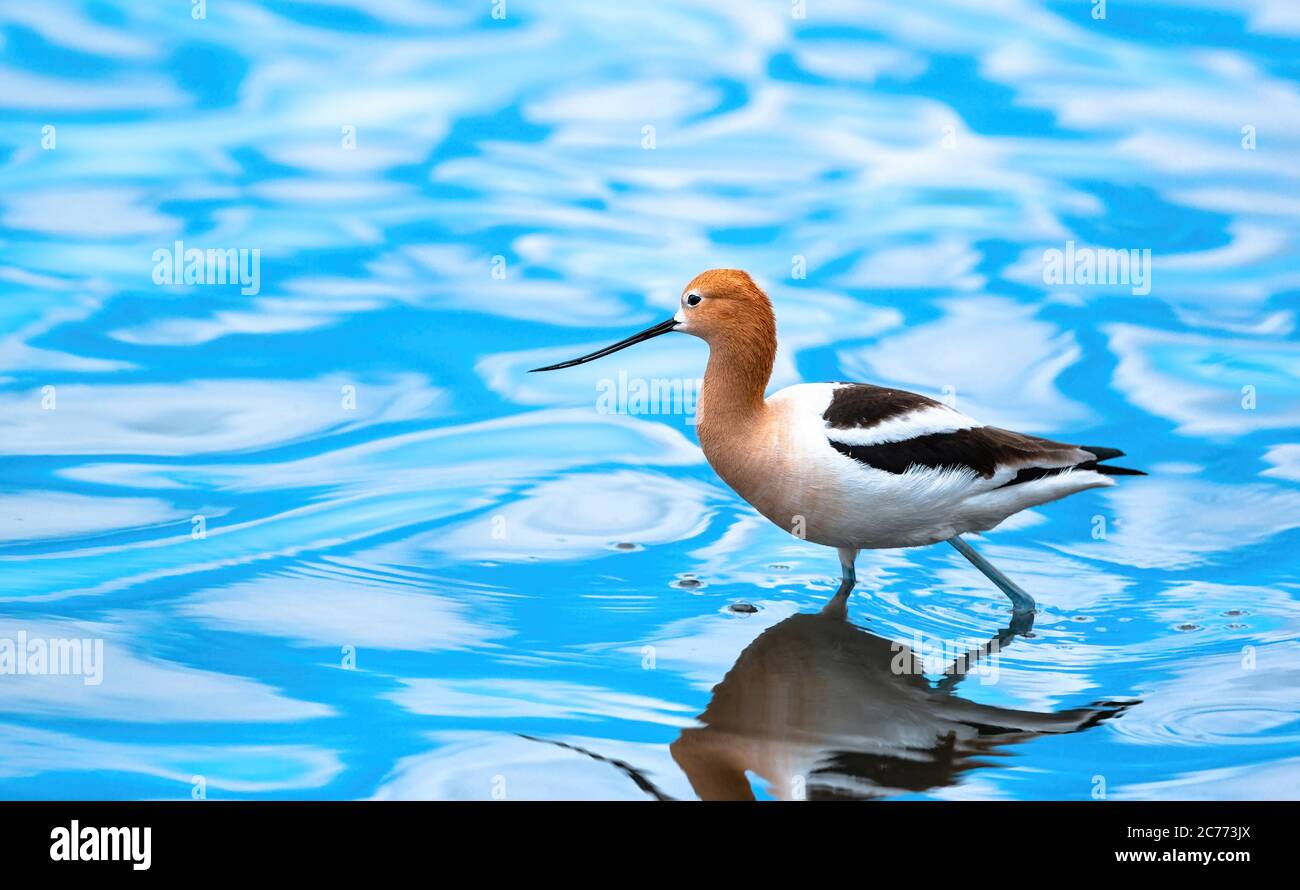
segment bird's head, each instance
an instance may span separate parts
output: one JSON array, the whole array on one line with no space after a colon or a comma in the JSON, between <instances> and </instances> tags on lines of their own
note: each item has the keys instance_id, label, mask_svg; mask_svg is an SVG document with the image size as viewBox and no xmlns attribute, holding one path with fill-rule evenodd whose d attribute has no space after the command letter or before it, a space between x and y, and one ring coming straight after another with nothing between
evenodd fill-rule
<instances>
[{"instance_id":1,"label":"bird's head","mask_svg":"<svg viewBox=\"0 0 1300 890\"><path fill-rule=\"evenodd\" d=\"M714 269L698 274L682 292L678 310L672 318L595 352L572 360L532 370L547 371L570 367L600 358L657 336L674 331L694 335L713 345L727 344L746 352L755 351L761 355L775 351L775 320L769 298L745 271L732 269Z\"/></svg>"},{"instance_id":2,"label":"bird's head","mask_svg":"<svg viewBox=\"0 0 1300 890\"><path fill-rule=\"evenodd\" d=\"M693 335L711 343L721 340L734 338L745 340L775 337L775 326L770 299L745 271L733 269L712 269L697 275L682 292L678 311L674 317L677 324L675 330Z\"/></svg>"}]
</instances>

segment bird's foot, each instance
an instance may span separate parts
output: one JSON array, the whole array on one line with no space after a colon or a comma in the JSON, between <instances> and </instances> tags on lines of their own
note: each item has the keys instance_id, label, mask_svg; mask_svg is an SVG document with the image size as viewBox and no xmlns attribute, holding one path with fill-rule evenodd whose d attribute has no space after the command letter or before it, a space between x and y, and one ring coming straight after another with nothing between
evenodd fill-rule
<instances>
[{"instance_id":1,"label":"bird's foot","mask_svg":"<svg viewBox=\"0 0 1300 890\"><path fill-rule=\"evenodd\" d=\"M1031 616L1036 613L1037 609L1035 600L1029 595L1018 588L1014 588L1005 591L1012 604L1012 614L1017 616L1024 615Z\"/></svg>"},{"instance_id":2,"label":"bird's foot","mask_svg":"<svg viewBox=\"0 0 1300 890\"><path fill-rule=\"evenodd\" d=\"M1036 611L1031 610L1026 612L1013 611L1009 626L1006 630L1009 636L1024 636L1030 634L1033 629Z\"/></svg>"}]
</instances>

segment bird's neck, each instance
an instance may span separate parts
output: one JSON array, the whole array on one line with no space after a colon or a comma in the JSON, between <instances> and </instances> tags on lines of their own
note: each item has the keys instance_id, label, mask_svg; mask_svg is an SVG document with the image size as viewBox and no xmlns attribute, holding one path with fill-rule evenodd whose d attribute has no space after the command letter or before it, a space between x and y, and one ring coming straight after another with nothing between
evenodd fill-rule
<instances>
[{"instance_id":1,"label":"bird's neck","mask_svg":"<svg viewBox=\"0 0 1300 890\"><path fill-rule=\"evenodd\" d=\"M697 432L702 446L711 459L727 439L739 435L762 417L766 409L764 394L773 369L776 348L774 332L772 337L724 337L710 343L710 353L697 409Z\"/></svg>"}]
</instances>

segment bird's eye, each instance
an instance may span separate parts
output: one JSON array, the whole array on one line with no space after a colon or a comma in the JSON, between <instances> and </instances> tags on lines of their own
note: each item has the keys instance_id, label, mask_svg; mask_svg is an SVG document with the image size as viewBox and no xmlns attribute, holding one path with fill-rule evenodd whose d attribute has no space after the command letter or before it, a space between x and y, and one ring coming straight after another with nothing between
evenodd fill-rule
<instances>
[{"instance_id":1,"label":"bird's eye","mask_svg":"<svg viewBox=\"0 0 1300 890\"><path fill-rule=\"evenodd\" d=\"M691 294L687 296L685 303L689 306L693 307L698 305L702 301L702 297L698 294Z\"/></svg>"}]
</instances>

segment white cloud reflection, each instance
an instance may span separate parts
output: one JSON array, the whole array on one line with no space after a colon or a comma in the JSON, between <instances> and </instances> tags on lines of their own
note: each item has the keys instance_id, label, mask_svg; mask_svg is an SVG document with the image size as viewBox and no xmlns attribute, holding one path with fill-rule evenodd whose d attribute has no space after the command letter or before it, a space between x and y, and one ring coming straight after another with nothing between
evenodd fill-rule
<instances>
[{"instance_id":1,"label":"white cloud reflection","mask_svg":"<svg viewBox=\"0 0 1300 890\"><path fill-rule=\"evenodd\" d=\"M633 767L665 793L680 800L694 797L686 778L672 760L666 744L637 743L605 738L567 735L550 738L608 758L602 761L571 748L514 735L480 732L448 732L431 735L432 750L403 758L374 794L376 800L652 800L628 774L608 760L618 760Z\"/></svg>"},{"instance_id":2,"label":"white cloud reflection","mask_svg":"<svg viewBox=\"0 0 1300 890\"><path fill-rule=\"evenodd\" d=\"M907 386L939 398L954 396L957 408L985 423L1033 432L1059 431L1094 419L1091 409L1067 397L1059 388L1057 378L1080 359L1082 354L1073 334L1034 317L1034 310L1003 299L982 298L944 301L945 315L938 321L920 325L861 349L839 353L840 366L853 378Z\"/></svg>"},{"instance_id":3,"label":"white cloud reflection","mask_svg":"<svg viewBox=\"0 0 1300 890\"><path fill-rule=\"evenodd\" d=\"M76 674L6 675L0 685L0 713L51 718L134 723L280 723L334 715L333 707L288 697L269 685L247 678L189 666L136 651L137 634L148 625L51 619L27 620L8 618L0 622L0 638L11 640L103 640L102 675L98 684L84 682L90 677Z\"/></svg>"},{"instance_id":4,"label":"white cloud reflection","mask_svg":"<svg viewBox=\"0 0 1300 890\"><path fill-rule=\"evenodd\" d=\"M1231 551L1260 544L1279 534L1300 527L1300 491L1266 484L1231 485L1187 478L1152 478L1140 480L1141 485L1119 486L1102 492L1111 509L1106 540L1054 544L1059 551L1103 561L1143 568L1185 569L1209 564ZM1188 516L1197 517L1194 527L1188 526Z\"/></svg>"},{"instance_id":5,"label":"white cloud reflection","mask_svg":"<svg viewBox=\"0 0 1300 890\"><path fill-rule=\"evenodd\" d=\"M118 530L162 525L190 519L190 514L158 499L80 495L66 492L27 490L0 494L0 543L54 539L89 535Z\"/></svg>"},{"instance_id":6,"label":"white cloud reflection","mask_svg":"<svg viewBox=\"0 0 1300 890\"><path fill-rule=\"evenodd\" d=\"M178 613L214 629L287 638L301 645L338 648L348 645L369 649L426 651L462 649L481 645L508 632L477 621L470 606L411 579L374 572L342 571L335 567L306 565L287 571L192 594L177 605Z\"/></svg>"},{"instance_id":7,"label":"white cloud reflection","mask_svg":"<svg viewBox=\"0 0 1300 890\"><path fill-rule=\"evenodd\" d=\"M6 754L0 761L0 778L46 777L65 772L126 773L174 782L172 799L190 798L196 776L202 776L209 800L242 795L313 789L329 784L344 768L338 753L326 747L286 744L255 745L195 744L159 744L108 742L40 729L0 724L0 746Z\"/></svg>"},{"instance_id":8,"label":"white cloud reflection","mask_svg":"<svg viewBox=\"0 0 1300 890\"><path fill-rule=\"evenodd\" d=\"M586 558L605 552L612 553L613 546L626 541L645 547L695 537L706 529L709 517L708 502L718 496L716 488L695 482L685 482L664 476L624 470L610 473L581 473L542 483L521 493L492 512L426 536L418 546L454 554L465 559L518 560L528 558L550 560Z\"/></svg>"},{"instance_id":9,"label":"white cloud reflection","mask_svg":"<svg viewBox=\"0 0 1300 890\"><path fill-rule=\"evenodd\" d=\"M389 422L427 416L443 395L422 376L410 374L379 381L337 374L312 380L270 380L263 378L232 380L203 379L180 384L66 384L55 387L55 409L43 409L41 392L0 392L0 454L133 454L182 455L268 447L367 423ZM344 386L355 388L355 409L344 409Z\"/></svg>"}]
</instances>

